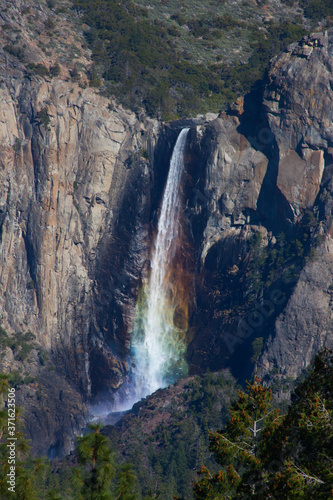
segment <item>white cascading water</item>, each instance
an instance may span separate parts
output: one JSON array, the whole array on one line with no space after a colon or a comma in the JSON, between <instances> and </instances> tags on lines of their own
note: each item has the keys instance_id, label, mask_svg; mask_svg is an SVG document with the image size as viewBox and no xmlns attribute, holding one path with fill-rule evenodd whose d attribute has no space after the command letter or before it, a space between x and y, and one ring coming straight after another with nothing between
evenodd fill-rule
<instances>
[{"instance_id":1,"label":"white cascading water","mask_svg":"<svg viewBox=\"0 0 333 500\"><path fill-rule=\"evenodd\" d=\"M133 334L132 345L132 352L135 359L133 396L137 401L160 388L165 387L180 377L186 375L187 367L184 357L185 349L184 333L174 323L174 316L176 305L173 290L177 284L170 282L170 269L179 249L181 238L181 223L180 218L182 210L181 192L180 187L184 163L184 151L189 128L185 128L180 132L173 151L158 224L158 228L151 265L150 277L144 288L141 303L137 308L137 319Z\"/></svg>"}]
</instances>

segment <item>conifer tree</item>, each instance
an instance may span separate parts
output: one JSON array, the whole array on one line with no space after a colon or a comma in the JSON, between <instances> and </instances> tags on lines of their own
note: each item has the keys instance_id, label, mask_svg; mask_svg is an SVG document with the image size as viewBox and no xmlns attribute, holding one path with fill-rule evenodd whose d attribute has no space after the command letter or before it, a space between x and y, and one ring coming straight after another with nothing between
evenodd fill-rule
<instances>
[{"instance_id":1,"label":"conifer tree","mask_svg":"<svg viewBox=\"0 0 333 500\"><path fill-rule=\"evenodd\" d=\"M194 495L196 500L223 499L227 498L242 499L254 498L259 499L271 498L281 500L312 498L321 500L333 498L333 352L326 350L315 358L311 372L307 380L297 387L292 398L292 402L286 415L279 416L278 411L271 409L271 392L261 385L260 380L256 378L253 384L249 384L246 393L240 390L238 400L232 404L231 418L224 430L209 434L210 448L221 470L213 474L204 466L199 473L203 476L194 486Z\"/></svg>"},{"instance_id":2,"label":"conifer tree","mask_svg":"<svg viewBox=\"0 0 333 500\"><path fill-rule=\"evenodd\" d=\"M127 463L123 465L120 471L117 476L117 482L115 491L116 497L115 495L115 500L136 500L135 488L136 478L132 471L132 465Z\"/></svg>"},{"instance_id":3,"label":"conifer tree","mask_svg":"<svg viewBox=\"0 0 333 500\"><path fill-rule=\"evenodd\" d=\"M77 451L79 464L83 467L80 469L76 469L74 476L74 485L77 493L76 498L81 500L112 500L111 489L112 480L115 474L114 458L109 439L100 432L102 427L102 424L88 424L88 426L91 432L78 439Z\"/></svg>"},{"instance_id":4,"label":"conifer tree","mask_svg":"<svg viewBox=\"0 0 333 500\"><path fill-rule=\"evenodd\" d=\"M272 392L262 386L259 379L255 378L254 382L247 385L247 392L239 391L238 400L232 403L231 412L231 418L225 429L219 432L209 433L210 451L212 451L217 462L223 469L213 475L204 465L199 473L204 477L193 486L196 500L204 500L227 497L231 499L238 489L246 490L248 495L254 493L255 485L261 483L260 433L266 428L274 425L278 418L278 411L271 408Z\"/></svg>"},{"instance_id":5,"label":"conifer tree","mask_svg":"<svg viewBox=\"0 0 333 500\"><path fill-rule=\"evenodd\" d=\"M270 473L270 487L272 494L279 498L315 498L319 500L333 498L333 351L325 350L316 356L309 376L302 384L298 385L292 398L292 403L283 421L274 431L271 435L265 435L265 451L267 463L278 455L283 464L279 469Z\"/></svg>"}]
</instances>

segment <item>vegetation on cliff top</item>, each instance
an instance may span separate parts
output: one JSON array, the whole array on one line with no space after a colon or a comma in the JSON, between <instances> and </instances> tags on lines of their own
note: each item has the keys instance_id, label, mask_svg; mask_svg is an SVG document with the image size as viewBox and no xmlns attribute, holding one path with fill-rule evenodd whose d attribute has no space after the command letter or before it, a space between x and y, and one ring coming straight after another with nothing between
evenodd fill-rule
<instances>
[{"instance_id":1,"label":"vegetation on cliff top","mask_svg":"<svg viewBox=\"0 0 333 500\"><path fill-rule=\"evenodd\" d=\"M330 25L333 8L329 0L262 0L255 2L244 0L237 3L237 9L232 1L204 0L184 0L181 5L175 0L166 1L152 0L129 0L118 2L114 0L42 0L36 4L30 1L16 8L8 0L3 0L3 18L0 22L4 50L24 64L29 77L37 75L43 78L62 76L78 83L83 88L88 85L99 88L107 96L114 96L125 106L139 112L144 109L149 115L167 120L209 112L219 112L252 88L255 82L263 78L270 59L292 42L300 40L303 35L316 28L319 20L323 28ZM32 48L36 54L31 60Z\"/></svg>"},{"instance_id":2,"label":"vegetation on cliff top","mask_svg":"<svg viewBox=\"0 0 333 500\"><path fill-rule=\"evenodd\" d=\"M300 38L305 32L303 25L282 19L267 23L264 33L259 32L256 23L246 23L229 14L218 15L211 10L210 15L199 18L189 18L189 12L179 15L174 12L172 24L166 22L163 15L153 18L149 17L149 9L131 2L119 3L114 0L96 0L92 2L85 0L74 0L74 6L83 11L83 20L90 27L86 32L86 39L92 51L96 71L103 76L105 84L105 92L114 95L125 105L134 109L145 108L149 115L169 119L178 117L195 115L199 112L219 111L241 94L249 90L252 84L261 77L270 58L289 43ZM216 39L222 47L221 36L234 31L234 36L242 30L242 39L247 38L246 61L233 61L233 65L229 65L218 49L213 48ZM209 40L210 50L199 51L203 56L198 58L195 43L198 39ZM180 42L187 32L191 34L188 44L191 55L182 49Z\"/></svg>"},{"instance_id":3,"label":"vegetation on cliff top","mask_svg":"<svg viewBox=\"0 0 333 500\"><path fill-rule=\"evenodd\" d=\"M194 0L188 0L180 6L177 1L163 2L146 0L119 2L115 0L73 0L74 7L87 25L85 36L91 50L94 63L91 73L91 80L95 80L98 74L104 78L104 93L115 96L126 106L136 110L143 108L151 115L165 120L194 115L200 112L219 111L251 88L257 80L262 78L270 59L292 42L298 40L316 25L317 21L332 14L332 8L327 0L304 0L300 3L288 1L283 4L266 1L259 2L254 6L246 1L240 2L236 11L232 2L211 0L201 3Z\"/></svg>"}]
</instances>

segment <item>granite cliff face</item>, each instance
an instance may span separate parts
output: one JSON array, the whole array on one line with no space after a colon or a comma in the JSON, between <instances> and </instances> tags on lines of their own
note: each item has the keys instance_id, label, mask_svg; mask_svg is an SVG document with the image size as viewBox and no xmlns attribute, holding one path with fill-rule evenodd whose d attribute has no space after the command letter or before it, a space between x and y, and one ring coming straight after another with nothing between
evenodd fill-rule
<instances>
[{"instance_id":1,"label":"granite cliff face","mask_svg":"<svg viewBox=\"0 0 333 500\"><path fill-rule=\"evenodd\" d=\"M103 389L109 396L123 384L128 371L127 360L134 309L139 286L149 267L150 244L172 149L180 127L192 126L187 156L186 207L183 221L187 221L196 267L196 299L190 323L188 359L192 374L230 366L238 377L249 376L255 368L270 380L298 376L321 346L332 345L331 301L333 174L332 84L333 31L312 35L274 59L265 83L226 113L164 125L143 115L131 113L88 86L84 74L78 76L66 54L61 34L75 29L64 16L57 20L58 40L47 54L37 46L26 25L19 3L2 2L7 5L2 18L1 39L8 49L0 51L0 293L1 325L12 339L19 338L18 332L32 332L36 337L31 343L28 357L21 355L22 346L3 348L0 369L9 372L16 370L34 377L19 388L17 397L26 409L27 428L35 442L35 452L54 454L67 452L87 414L86 403ZM292 258L262 285L259 270L253 266L255 252L276 250L278 233L284 232L288 241L296 240L311 211L313 224L307 226L306 256L302 261ZM21 54L12 50L17 36L2 27L12 21L9 9L18 8L14 25L23 38ZM47 36L41 27L49 14L45 5L29 6L46 44ZM59 75L41 74L41 65L49 71L59 58L61 65ZM91 64L81 37L79 64ZM252 342L263 338L261 351L252 357ZM253 237L260 234L261 246L251 246ZM292 279L284 277L295 265ZM255 301L248 300L257 285ZM261 313L264 321L254 322Z\"/></svg>"},{"instance_id":2,"label":"granite cliff face","mask_svg":"<svg viewBox=\"0 0 333 500\"><path fill-rule=\"evenodd\" d=\"M189 357L194 371L207 366L233 366L238 377L249 376L255 367L268 381L298 377L322 346L333 347L331 295L332 253L332 110L333 30L323 33L314 34L293 45L273 60L265 84L236 104L231 110L200 130L198 144L204 165L200 182L200 195L193 196L191 218L193 226L202 224L197 240L202 280L199 289L199 313L194 315L193 326L196 330L193 343L189 347ZM253 279L253 254L248 244L255 233L261 233L262 247L270 256L277 251L276 238L283 231L288 241L297 239L306 226L307 243L303 243L309 255L302 260L291 256L285 265L293 265L292 278L284 279L282 268L262 285L254 303L246 302ZM263 339L262 353L253 357L252 342L257 338ZM273 303L271 298L280 296L280 300Z\"/></svg>"},{"instance_id":3,"label":"granite cliff face","mask_svg":"<svg viewBox=\"0 0 333 500\"><path fill-rule=\"evenodd\" d=\"M105 386L118 387L126 370L124 360L116 354L123 351L128 341L116 320L123 321L126 293L118 291L124 278L134 287L145 258L144 249L140 243L144 226L148 221L144 206L148 203L151 176L147 158L153 151L159 128L158 123L145 117L140 119L87 87L84 81L77 82L70 78L70 68L64 64L58 77L40 76L27 68L27 61L34 55L34 63L47 68L58 54L50 53L48 58L26 39L25 54L20 61L13 55L1 50L0 124L0 215L1 325L14 339L18 332L32 331L35 336L30 357L22 364L8 347L1 363L1 369L27 371L41 381L38 389L33 383L17 392L28 414L33 406L40 426L28 425L32 435L39 434L39 451L45 452L45 445L55 449L68 448L64 434L72 435L86 415L82 398L90 396L94 385L102 377ZM113 288L113 307L118 312L106 326L103 305L106 279ZM64 410L62 416L50 425L43 409L48 406L51 411L58 399ZM55 368L54 384L49 385L50 374L46 372ZM48 15L41 7L37 19L42 20ZM42 350L49 359L47 369L44 360L40 362ZM140 234L136 235L136 226L141 216ZM39 390L43 392L43 398L33 398ZM24 21L18 17L17 31ZM29 390L34 403L26 397ZM121 236L121 246L115 241ZM112 284L112 270L116 275ZM119 231L128 234L126 239Z\"/></svg>"},{"instance_id":4,"label":"granite cliff face","mask_svg":"<svg viewBox=\"0 0 333 500\"><path fill-rule=\"evenodd\" d=\"M283 313L277 319L274 330L270 335L259 364L260 373L266 375L275 369L281 378L290 377L295 378L311 361L318 350L324 347L333 348L332 302L331 295L333 257L332 238L332 195L333 137L332 116L333 98L332 83L333 61L333 29L323 33L315 33L295 44L273 61L269 76L270 82L265 90L264 101L270 128L276 139L279 149L280 158L277 185L284 196L292 212L292 219L295 224L303 210L312 207L318 218L318 223L314 230L319 236L317 249L312 261L307 263L300 273L299 279Z\"/></svg>"},{"instance_id":5,"label":"granite cliff face","mask_svg":"<svg viewBox=\"0 0 333 500\"><path fill-rule=\"evenodd\" d=\"M96 318L94 304L98 303L99 285L96 271L102 264L105 272L116 265L108 254L111 238L115 235L120 210L127 198L135 196L134 208L145 188L145 178L149 178L147 162L140 158L139 147L149 148L154 143L157 131L153 122L140 122L132 115L120 109L108 111L108 102L90 90L80 90L78 86L58 81L23 80L23 74L13 75L7 70L8 87L3 82L1 90L1 247L1 298L2 326L10 332L29 330L36 334L38 344L61 357L68 375L79 384L86 395L90 395L92 382L88 362L88 352L104 349L98 333L102 327ZM113 358L110 371L114 370L119 378L124 367ZM39 113L47 108L48 124L41 121ZM117 383L112 373L113 385Z\"/></svg>"}]
</instances>

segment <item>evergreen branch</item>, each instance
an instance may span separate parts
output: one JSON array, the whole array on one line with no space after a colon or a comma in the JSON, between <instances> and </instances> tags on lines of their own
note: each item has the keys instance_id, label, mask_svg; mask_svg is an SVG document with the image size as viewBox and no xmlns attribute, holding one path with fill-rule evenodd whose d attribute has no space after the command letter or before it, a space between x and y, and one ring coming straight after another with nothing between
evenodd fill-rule
<instances>
[{"instance_id":1,"label":"evergreen branch","mask_svg":"<svg viewBox=\"0 0 333 500\"><path fill-rule=\"evenodd\" d=\"M251 453L249 454L254 455L253 450L254 449L253 446L251 450L246 450L246 449L239 446L234 443L226 438L225 436L221 435L221 437L225 440L231 445L247 453Z\"/></svg>"},{"instance_id":2,"label":"evergreen branch","mask_svg":"<svg viewBox=\"0 0 333 500\"><path fill-rule=\"evenodd\" d=\"M315 477L311 476L308 475L304 472L295 464L294 465L295 469L298 471L299 475L303 477L307 483L312 484L318 483L321 484L325 484L325 482Z\"/></svg>"}]
</instances>

